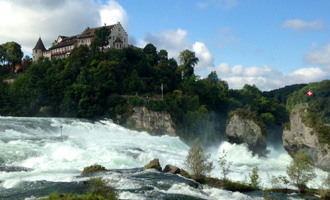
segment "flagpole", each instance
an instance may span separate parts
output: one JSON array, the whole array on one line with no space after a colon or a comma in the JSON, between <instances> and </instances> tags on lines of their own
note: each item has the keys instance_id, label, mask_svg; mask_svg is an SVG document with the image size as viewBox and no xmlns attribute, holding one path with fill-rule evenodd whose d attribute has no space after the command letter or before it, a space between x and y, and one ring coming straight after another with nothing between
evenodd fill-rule
<instances>
[{"instance_id":1,"label":"flagpole","mask_svg":"<svg viewBox=\"0 0 330 200\"><path fill-rule=\"evenodd\" d=\"M163 99L163 84L161 84L162 97L162 101Z\"/></svg>"}]
</instances>

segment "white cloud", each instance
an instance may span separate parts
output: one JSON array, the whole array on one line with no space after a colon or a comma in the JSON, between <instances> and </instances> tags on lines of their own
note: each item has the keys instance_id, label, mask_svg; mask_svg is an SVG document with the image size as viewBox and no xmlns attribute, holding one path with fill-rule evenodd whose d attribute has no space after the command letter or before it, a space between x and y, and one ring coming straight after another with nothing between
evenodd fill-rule
<instances>
[{"instance_id":1,"label":"white cloud","mask_svg":"<svg viewBox=\"0 0 330 200\"><path fill-rule=\"evenodd\" d=\"M304 60L307 64L314 64L319 65L324 67L328 70L330 70L330 43L320 49L321 50L316 49L316 45L314 42L311 47L308 53L305 55Z\"/></svg>"},{"instance_id":2,"label":"white cloud","mask_svg":"<svg viewBox=\"0 0 330 200\"><path fill-rule=\"evenodd\" d=\"M145 37L145 39L139 41L140 47L144 47L149 43L151 43L156 46L158 51L162 49L163 49L167 50L169 58L173 57L173 58L177 59L179 55L180 52L186 49L191 49L192 47L191 43L189 41L186 37L187 35L187 31L180 29L175 30L177 31L169 30L165 31L160 34L151 33L147 33Z\"/></svg>"},{"instance_id":3,"label":"white cloud","mask_svg":"<svg viewBox=\"0 0 330 200\"><path fill-rule=\"evenodd\" d=\"M96 27L101 25L105 22L110 23L119 21L123 24L125 28L128 27L128 19L126 13L119 4L112 0L110 0L105 6L93 0L27 0L23 1L19 0L2 0L0 3L0 44L10 41L14 41L21 44L23 51L30 54L40 35L47 49L56 38L59 35L72 35L79 34L87 27ZM115 14L107 16L109 10Z\"/></svg>"},{"instance_id":4,"label":"white cloud","mask_svg":"<svg viewBox=\"0 0 330 200\"><path fill-rule=\"evenodd\" d=\"M107 4L102 6L102 8L100 12L101 18L100 23L98 24L103 25L104 23L109 24L114 24L118 22L121 22L127 33L129 30L128 14L127 13L120 4L113 0L109 0Z\"/></svg>"},{"instance_id":5,"label":"white cloud","mask_svg":"<svg viewBox=\"0 0 330 200\"><path fill-rule=\"evenodd\" d=\"M250 67L245 69L243 75L247 77L259 77L267 75L270 71L271 72L273 71L267 66L265 64L263 68L259 68L255 66Z\"/></svg>"},{"instance_id":6,"label":"white cloud","mask_svg":"<svg viewBox=\"0 0 330 200\"><path fill-rule=\"evenodd\" d=\"M209 6L214 6L219 8L227 10L228 9L230 9L236 6L237 4L237 0L207 0L209 1L200 2L197 4L199 8L205 9L206 8L211 7Z\"/></svg>"},{"instance_id":7,"label":"white cloud","mask_svg":"<svg viewBox=\"0 0 330 200\"><path fill-rule=\"evenodd\" d=\"M329 78L330 73L319 68L304 68L300 69L288 74L284 74L266 65L262 67L253 66L243 69L242 65L237 65L232 67L227 63L222 63L215 67L208 67L208 73L212 71L216 71L219 77L224 80L228 82L230 88L237 89L241 89L245 84L256 85L261 91L266 91L282 87L293 84L302 83L307 83L319 81Z\"/></svg>"},{"instance_id":8,"label":"white cloud","mask_svg":"<svg viewBox=\"0 0 330 200\"><path fill-rule=\"evenodd\" d=\"M282 24L282 28L287 28L292 29L295 31L299 31L312 30L317 31L315 30L320 30L324 28L323 22L321 20L317 19L313 21L308 22L300 19L295 19L293 20L289 20L285 21L283 25Z\"/></svg>"},{"instance_id":9,"label":"white cloud","mask_svg":"<svg viewBox=\"0 0 330 200\"><path fill-rule=\"evenodd\" d=\"M295 83L306 83L320 81L329 78L330 73L319 68L313 67L311 68L303 68L295 71L286 75L285 76L286 81L292 84Z\"/></svg>"},{"instance_id":10,"label":"white cloud","mask_svg":"<svg viewBox=\"0 0 330 200\"><path fill-rule=\"evenodd\" d=\"M195 66L195 74L200 74L204 72L208 67L212 67L214 62L214 58L213 56L205 44L202 42L197 41L192 44L187 38L188 32L182 29L177 29L176 31L170 30L165 31L159 34L151 33L146 33L145 39L139 41L140 47L144 48L149 42L156 46L158 51L162 49L167 50L169 58L174 58L178 61L179 54L186 49L188 49L195 52L195 56L199 59L197 66Z\"/></svg>"},{"instance_id":11,"label":"white cloud","mask_svg":"<svg viewBox=\"0 0 330 200\"><path fill-rule=\"evenodd\" d=\"M205 45L204 43L200 42L195 42L192 48L195 53L196 57L200 58L199 59L198 65L195 67L197 71L198 70L209 66L213 66L214 60L213 56Z\"/></svg>"}]
</instances>

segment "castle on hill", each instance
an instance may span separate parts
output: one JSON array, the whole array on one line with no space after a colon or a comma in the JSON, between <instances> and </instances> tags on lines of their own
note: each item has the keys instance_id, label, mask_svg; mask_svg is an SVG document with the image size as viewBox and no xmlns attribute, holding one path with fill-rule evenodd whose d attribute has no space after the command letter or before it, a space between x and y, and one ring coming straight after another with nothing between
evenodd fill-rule
<instances>
[{"instance_id":1,"label":"castle on hill","mask_svg":"<svg viewBox=\"0 0 330 200\"><path fill-rule=\"evenodd\" d=\"M33 50L33 61L38 60L41 56L46 57L50 59L55 58L61 58L68 57L73 49L81 45L85 45L90 46L95 30L96 30L102 27L91 28L87 27L81 34L72 36L58 36L57 41L56 39L52 46L47 50L44 45L40 36ZM117 24L109 25L104 27L108 27L111 33L109 37L109 45L105 46L105 48L111 48L120 49L128 47L128 35L120 23L119 21Z\"/></svg>"}]
</instances>

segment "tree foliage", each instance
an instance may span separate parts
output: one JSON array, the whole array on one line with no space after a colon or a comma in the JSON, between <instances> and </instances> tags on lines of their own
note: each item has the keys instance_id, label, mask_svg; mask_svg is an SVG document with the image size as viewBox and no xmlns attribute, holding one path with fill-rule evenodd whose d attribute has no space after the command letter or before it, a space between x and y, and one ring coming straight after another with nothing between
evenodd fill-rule
<instances>
[{"instance_id":1,"label":"tree foliage","mask_svg":"<svg viewBox=\"0 0 330 200\"><path fill-rule=\"evenodd\" d=\"M186 158L184 162L184 164L188 169L189 173L190 172L194 179L201 181L213 170L213 163L208 161L209 157L210 159L210 154L205 153L203 148L198 139L196 139L193 146L190 149Z\"/></svg>"},{"instance_id":2,"label":"tree foliage","mask_svg":"<svg viewBox=\"0 0 330 200\"><path fill-rule=\"evenodd\" d=\"M179 58L181 66L181 70L183 74L183 77L187 78L191 77L194 73L194 66L197 65L197 64L199 60L195 55L195 53L187 49L180 53Z\"/></svg>"},{"instance_id":3,"label":"tree foliage","mask_svg":"<svg viewBox=\"0 0 330 200\"><path fill-rule=\"evenodd\" d=\"M92 46L95 46L102 49L102 53L104 51L104 47L108 45L109 45L109 37L111 33L111 32L108 27L104 26L104 27L99 28L95 30L93 39L92 40Z\"/></svg>"},{"instance_id":4,"label":"tree foliage","mask_svg":"<svg viewBox=\"0 0 330 200\"><path fill-rule=\"evenodd\" d=\"M222 154L219 158L219 161L218 162L222 170L223 179L226 180L227 180L227 176L230 170L229 170L231 165L234 163L232 161L228 162L226 158L227 156L226 151L225 153L225 149Z\"/></svg>"},{"instance_id":5,"label":"tree foliage","mask_svg":"<svg viewBox=\"0 0 330 200\"><path fill-rule=\"evenodd\" d=\"M311 160L304 150L303 149L299 151L298 151L293 160L287 167L286 171L292 184L296 186L298 188L299 192L301 192L305 190L307 186L306 186L309 181L313 180L316 176L314 167L310 164L312 164Z\"/></svg>"},{"instance_id":6,"label":"tree foliage","mask_svg":"<svg viewBox=\"0 0 330 200\"><path fill-rule=\"evenodd\" d=\"M23 57L23 53L21 49L21 45L15 42L9 42L4 45L6 50L6 60L9 62L7 63L13 66L13 68L16 64L20 64L20 63Z\"/></svg>"}]
</instances>

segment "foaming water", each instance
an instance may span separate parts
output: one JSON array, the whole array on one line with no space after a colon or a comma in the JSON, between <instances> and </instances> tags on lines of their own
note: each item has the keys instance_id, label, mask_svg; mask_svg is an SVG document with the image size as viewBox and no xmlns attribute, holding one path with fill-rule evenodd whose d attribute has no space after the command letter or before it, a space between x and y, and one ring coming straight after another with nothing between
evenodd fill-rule
<instances>
[{"instance_id":1,"label":"foaming water","mask_svg":"<svg viewBox=\"0 0 330 200\"><path fill-rule=\"evenodd\" d=\"M223 142L220 146L221 147L209 149L209 153L210 151L212 156L211 158L215 164L215 168L212 173L212 176L222 178L222 172L220 166L216 163L218 163L218 159L224 152L228 155L226 157L228 162L232 162L228 176L229 179L237 181L249 182L250 180L249 175L252 174L252 170L254 167L258 167L258 173L261 180L261 187L271 188L272 186L270 180L271 176L286 176L286 166L290 164L293 159L291 157L283 148L276 148L270 145L267 149L269 150L269 154L265 157L260 157L257 155L253 155L251 151L249 151L246 145L231 144L227 142ZM316 174L318 175L315 180L310 182L308 186L314 188L319 188L323 180L327 173L321 170L316 168ZM284 185L281 186L285 187Z\"/></svg>"},{"instance_id":2,"label":"foaming water","mask_svg":"<svg viewBox=\"0 0 330 200\"><path fill-rule=\"evenodd\" d=\"M151 136L145 132L139 132L126 129L107 120L97 121L90 121L78 119L50 118L28 118L0 117L0 198L12 199L13 195L17 199L27 198L39 190L39 197L50 193L52 187L59 188L64 192L71 188L76 191L80 191L83 186L74 184L88 178L79 176L84 167L97 163L115 171L101 175L114 181L110 183L118 190L119 196L123 199L165 199L170 197L182 199L254 199L244 194L231 192L207 187L197 188L189 181L182 177L155 172L142 172L138 170L127 171L127 169L140 169L152 159L158 158L163 168L167 163L183 168L183 162L190 148L177 137L163 136ZM244 145L238 145L224 142L220 146L208 149L215 167L212 173L214 177L221 177L221 169L217 163L219 156L224 150L227 154L227 160L234 162L228 177L233 180L244 181L251 171L253 167L258 166L263 187L270 187L267 174L276 175L285 175L285 166L291 162L292 158L282 149L270 148L269 158L260 158L251 154ZM322 176L326 173L318 169L317 173ZM15 195L22 190L26 192L20 196ZM154 189L144 191L145 187ZM320 183L319 178L314 184ZM48 185L47 189L41 187Z\"/></svg>"}]
</instances>

